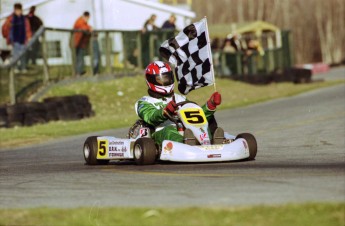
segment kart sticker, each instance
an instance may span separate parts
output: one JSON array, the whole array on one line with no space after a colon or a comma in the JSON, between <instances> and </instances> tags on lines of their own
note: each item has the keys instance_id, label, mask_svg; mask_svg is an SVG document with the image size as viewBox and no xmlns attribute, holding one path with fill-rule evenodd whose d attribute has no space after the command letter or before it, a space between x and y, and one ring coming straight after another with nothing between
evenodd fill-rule
<instances>
[{"instance_id":1,"label":"kart sticker","mask_svg":"<svg viewBox=\"0 0 345 226\"><path fill-rule=\"evenodd\" d=\"M109 157L111 158L112 157L124 157L124 153L109 153Z\"/></svg>"},{"instance_id":2,"label":"kart sticker","mask_svg":"<svg viewBox=\"0 0 345 226\"><path fill-rule=\"evenodd\" d=\"M202 145L210 145L211 143L209 139L206 139L202 141Z\"/></svg>"},{"instance_id":3,"label":"kart sticker","mask_svg":"<svg viewBox=\"0 0 345 226\"><path fill-rule=\"evenodd\" d=\"M110 155L110 154L114 152L118 152L122 153L127 152L127 150L126 146L110 146L108 147L109 151L109 157Z\"/></svg>"},{"instance_id":4,"label":"kart sticker","mask_svg":"<svg viewBox=\"0 0 345 226\"><path fill-rule=\"evenodd\" d=\"M210 154L206 156L208 157L206 158L221 158L221 154Z\"/></svg>"},{"instance_id":5,"label":"kart sticker","mask_svg":"<svg viewBox=\"0 0 345 226\"><path fill-rule=\"evenodd\" d=\"M147 128L140 128L140 137L149 137L150 133L149 135L149 129Z\"/></svg>"},{"instance_id":6,"label":"kart sticker","mask_svg":"<svg viewBox=\"0 0 345 226\"><path fill-rule=\"evenodd\" d=\"M200 146L199 148L206 151L220 150L223 149L224 145L207 145L205 146Z\"/></svg>"},{"instance_id":7,"label":"kart sticker","mask_svg":"<svg viewBox=\"0 0 345 226\"><path fill-rule=\"evenodd\" d=\"M203 141L208 138L208 134L206 132L202 134L200 134L200 140Z\"/></svg>"},{"instance_id":8,"label":"kart sticker","mask_svg":"<svg viewBox=\"0 0 345 226\"><path fill-rule=\"evenodd\" d=\"M202 109L194 108L188 108L180 110L180 113L182 118L185 123L193 125L205 125L207 122L206 117Z\"/></svg>"},{"instance_id":9,"label":"kart sticker","mask_svg":"<svg viewBox=\"0 0 345 226\"><path fill-rule=\"evenodd\" d=\"M173 144L172 142L168 142L164 148L164 152L170 154L172 154Z\"/></svg>"}]
</instances>

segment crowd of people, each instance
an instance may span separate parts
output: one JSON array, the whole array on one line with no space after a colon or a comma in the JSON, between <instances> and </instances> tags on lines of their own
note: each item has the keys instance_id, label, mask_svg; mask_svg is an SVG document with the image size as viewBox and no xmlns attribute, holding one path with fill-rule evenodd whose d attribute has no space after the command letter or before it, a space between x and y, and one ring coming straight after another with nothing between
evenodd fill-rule
<instances>
[{"instance_id":1,"label":"crowd of people","mask_svg":"<svg viewBox=\"0 0 345 226\"><path fill-rule=\"evenodd\" d=\"M98 36L97 32L94 32L88 22L90 18L90 13L87 11L85 11L82 16L78 18L73 27L74 31L74 37L73 42L76 53L76 67L75 69L77 77L85 74L85 68L84 57L87 51L88 45L90 42L90 38L92 39L91 42L93 54L93 74L96 75L99 73L100 61L100 55L101 55L97 38ZM176 21L176 17L174 14L170 15L169 19L164 22L160 29L156 24L157 15L153 14L145 21L142 29L142 33L146 34L149 32L161 30L168 30L175 31L176 27L175 23ZM127 60L130 65L136 66L137 59L139 50L136 47L129 56Z\"/></svg>"},{"instance_id":2,"label":"crowd of people","mask_svg":"<svg viewBox=\"0 0 345 226\"><path fill-rule=\"evenodd\" d=\"M167 30L176 30L176 16L173 14L170 15L169 19L165 21L161 27L161 28L156 25L157 14L153 14L149 17L150 18L146 20L142 29L142 32L145 33L150 31Z\"/></svg>"},{"instance_id":3,"label":"crowd of people","mask_svg":"<svg viewBox=\"0 0 345 226\"><path fill-rule=\"evenodd\" d=\"M18 3L15 3L13 12L6 20L2 27L2 34L5 39L12 50L12 57L15 59L24 52L27 44L32 37L38 30L43 25L43 21L35 15L36 6L32 6L28 14L24 16L22 4ZM89 12L85 11L75 22L73 28L73 46L75 50L75 75L80 76L86 73L84 58L88 51L89 45L90 43L91 45L93 56L92 64L93 68L93 74L96 75L99 73L101 55L98 40L98 34L92 28L88 22L91 16ZM30 47L25 54L21 57L16 66L14 72L24 74L28 72L28 63L35 65L39 52L41 46L38 38ZM153 14L145 21L141 33L146 34L151 31L166 30L176 31L176 16L172 13L160 28L156 24L157 15ZM1 57L4 58L8 56L8 50L1 52ZM138 54L138 50L136 48L133 52L133 57ZM131 61L135 62L136 58Z\"/></svg>"},{"instance_id":4,"label":"crowd of people","mask_svg":"<svg viewBox=\"0 0 345 226\"><path fill-rule=\"evenodd\" d=\"M23 15L23 9L21 3L15 3L13 12L6 20L2 27L2 33L8 45L12 46L12 57L16 58L24 51L27 44L30 39L38 30L43 24L42 20L35 15L36 6L32 6L27 15ZM249 61L254 54L258 53L263 56L263 50L258 40L252 37L241 37L241 35L235 33L228 36L224 39L218 38L213 39L211 45L215 70L217 74L230 75L234 73L233 68L227 64L222 64L220 57L222 53L233 53L231 54L241 53L241 60L243 67L241 72L245 72ZM98 35L88 23L91 15L87 10L75 21L73 28L73 46L75 49L75 75L80 76L86 73L84 58L88 51L91 43L93 57L92 61L93 75L99 74L101 53L98 41ZM152 14L144 23L141 31L144 36L150 32L163 30L166 31L176 31L176 17L173 13L161 26L156 25L157 14ZM30 47L25 55L20 58L15 69L15 73L27 73L27 66L29 62L35 66L40 47L38 38ZM139 49L135 47L127 60L130 65L136 66ZM0 55L2 56L9 55L5 52ZM147 45L142 46L147 48Z\"/></svg>"},{"instance_id":5,"label":"crowd of people","mask_svg":"<svg viewBox=\"0 0 345 226\"><path fill-rule=\"evenodd\" d=\"M39 29L43 25L43 21L37 16L35 14L36 7L32 6L27 15L23 15L23 8L21 3L15 3L13 12L6 20L2 26L2 34L6 41L7 45L11 46L12 50L12 57L15 59L24 52L27 44L32 37ZM77 75L85 74L85 66L84 59L91 37L92 37L93 52L94 56L93 67L93 74L98 74L99 70L99 61L100 55L99 46L97 40L97 33L92 31L92 27L87 23L90 17L90 13L86 11L82 16L78 18L74 24L73 44L76 52L76 66L75 70ZM28 63L35 65L40 48L40 43L38 39L32 43L25 54L20 58L13 72L24 74L28 72ZM4 59L8 57L8 50L0 53Z\"/></svg>"},{"instance_id":6,"label":"crowd of people","mask_svg":"<svg viewBox=\"0 0 345 226\"><path fill-rule=\"evenodd\" d=\"M239 56L241 56L241 62L243 66L242 71L245 74L248 66L249 59L256 54L264 55L264 51L259 41L252 37L244 37L236 33L228 35L225 39L215 38L212 40L211 47L213 55L213 60L216 73L222 75L228 76L235 73L233 68L227 64L221 64L220 58L222 53L229 54L236 54L240 53Z\"/></svg>"}]
</instances>

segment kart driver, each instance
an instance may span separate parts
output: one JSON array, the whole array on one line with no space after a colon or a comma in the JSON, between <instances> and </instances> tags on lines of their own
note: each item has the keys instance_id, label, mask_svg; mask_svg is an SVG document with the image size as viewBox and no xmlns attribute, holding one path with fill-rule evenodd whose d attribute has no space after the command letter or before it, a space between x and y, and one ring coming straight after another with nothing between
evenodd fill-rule
<instances>
[{"instance_id":1,"label":"kart driver","mask_svg":"<svg viewBox=\"0 0 345 226\"><path fill-rule=\"evenodd\" d=\"M135 109L138 116L146 123L156 128L151 137L155 140L156 144L160 146L164 140L170 140L183 143L184 140L193 140L197 142L191 130L186 129L183 137L180 133L179 133L174 123L168 119L168 115L166 114L174 115L177 108L176 103L186 101L186 97L182 95L174 93L174 76L170 66L168 64L161 61L156 61L149 64L146 69L146 82L148 86L148 92L149 96L145 96L136 102ZM213 137L212 143L220 143L215 140L216 137L218 141L222 142L224 138L224 130L218 127L213 115L214 115L217 106L221 104L221 96L218 92L214 92L206 103L202 108L209 123L210 130Z\"/></svg>"}]
</instances>

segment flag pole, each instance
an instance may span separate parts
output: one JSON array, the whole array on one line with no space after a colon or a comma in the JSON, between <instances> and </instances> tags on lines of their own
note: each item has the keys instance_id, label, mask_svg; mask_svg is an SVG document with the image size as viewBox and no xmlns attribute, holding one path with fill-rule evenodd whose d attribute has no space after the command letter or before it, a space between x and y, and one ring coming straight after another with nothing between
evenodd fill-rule
<instances>
[{"instance_id":1,"label":"flag pole","mask_svg":"<svg viewBox=\"0 0 345 226\"><path fill-rule=\"evenodd\" d=\"M204 16L206 28L206 35L207 41L208 51L210 55L211 72L211 75L212 73L214 84L213 82L214 88L214 90L217 91L216 88L216 83L214 69L213 62L213 58L210 45L211 45L209 36L208 27L207 18L208 17Z\"/></svg>"}]
</instances>

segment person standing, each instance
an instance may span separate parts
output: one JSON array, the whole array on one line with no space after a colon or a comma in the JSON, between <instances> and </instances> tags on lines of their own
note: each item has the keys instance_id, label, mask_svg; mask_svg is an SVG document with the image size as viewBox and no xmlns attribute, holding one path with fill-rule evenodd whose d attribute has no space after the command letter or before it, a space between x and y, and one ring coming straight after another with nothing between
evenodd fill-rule
<instances>
[{"instance_id":1,"label":"person standing","mask_svg":"<svg viewBox=\"0 0 345 226\"><path fill-rule=\"evenodd\" d=\"M153 14L152 14L148 20L146 20L146 22L144 24L142 31L144 33L151 31L155 31L159 29L158 28L155 23L156 17L157 19L157 15Z\"/></svg>"},{"instance_id":2,"label":"person standing","mask_svg":"<svg viewBox=\"0 0 345 226\"><path fill-rule=\"evenodd\" d=\"M169 30L176 30L176 24L175 26L176 18L176 17L173 13L169 18L169 19L164 22L162 26L162 29Z\"/></svg>"},{"instance_id":3,"label":"person standing","mask_svg":"<svg viewBox=\"0 0 345 226\"><path fill-rule=\"evenodd\" d=\"M12 45L13 49L13 57L16 58L25 50L25 46L31 37L31 30L29 21L23 14L22 5L19 3L14 3L14 11L6 20L2 27L2 33L7 42L8 45ZM17 68L15 69L15 73L20 73L18 72L26 73L27 71L25 55L23 55L19 61L19 64L17 64Z\"/></svg>"},{"instance_id":4,"label":"person standing","mask_svg":"<svg viewBox=\"0 0 345 226\"><path fill-rule=\"evenodd\" d=\"M30 24L31 30L32 35L34 35L43 24L42 20L38 17L35 15L35 11L36 7L34 6L33 5L30 9L29 13L26 17L28 18ZM37 64L36 63L37 56L40 46L39 40L37 39L33 44L31 48L28 51L28 60L31 60L33 65Z\"/></svg>"},{"instance_id":5,"label":"person standing","mask_svg":"<svg viewBox=\"0 0 345 226\"><path fill-rule=\"evenodd\" d=\"M79 76L85 74L84 65L85 67L84 58L90 39L92 30L92 28L88 23L90 17L90 13L87 11L85 11L82 16L77 19L74 25L73 29L75 30L74 33L74 46L76 50L76 75Z\"/></svg>"},{"instance_id":6,"label":"person standing","mask_svg":"<svg viewBox=\"0 0 345 226\"><path fill-rule=\"evenodd\" d=\"M92 62L93 62L92 68L93 66L93 75L96 76L99 74L100 65L101 55L98 39L98 34L97 32L93 32L92 37L92 44L93 58Z\"/></svg>"},{"instance_id":7,"label":"person standing","mask_svg":"<svg viewBox=\"0 0 345 226\"><path fill-rule=\"evenodd\" d=\"M152 14L145 22L142 29L142 64L148 64L150 61L152 57L150 54L151 51L153 51L150 45L150 41L156 41L157 39L157 34L154 32L159 30L158 26L155 23L157 16L156 14Z\"/></svg>"}]
</instances>

